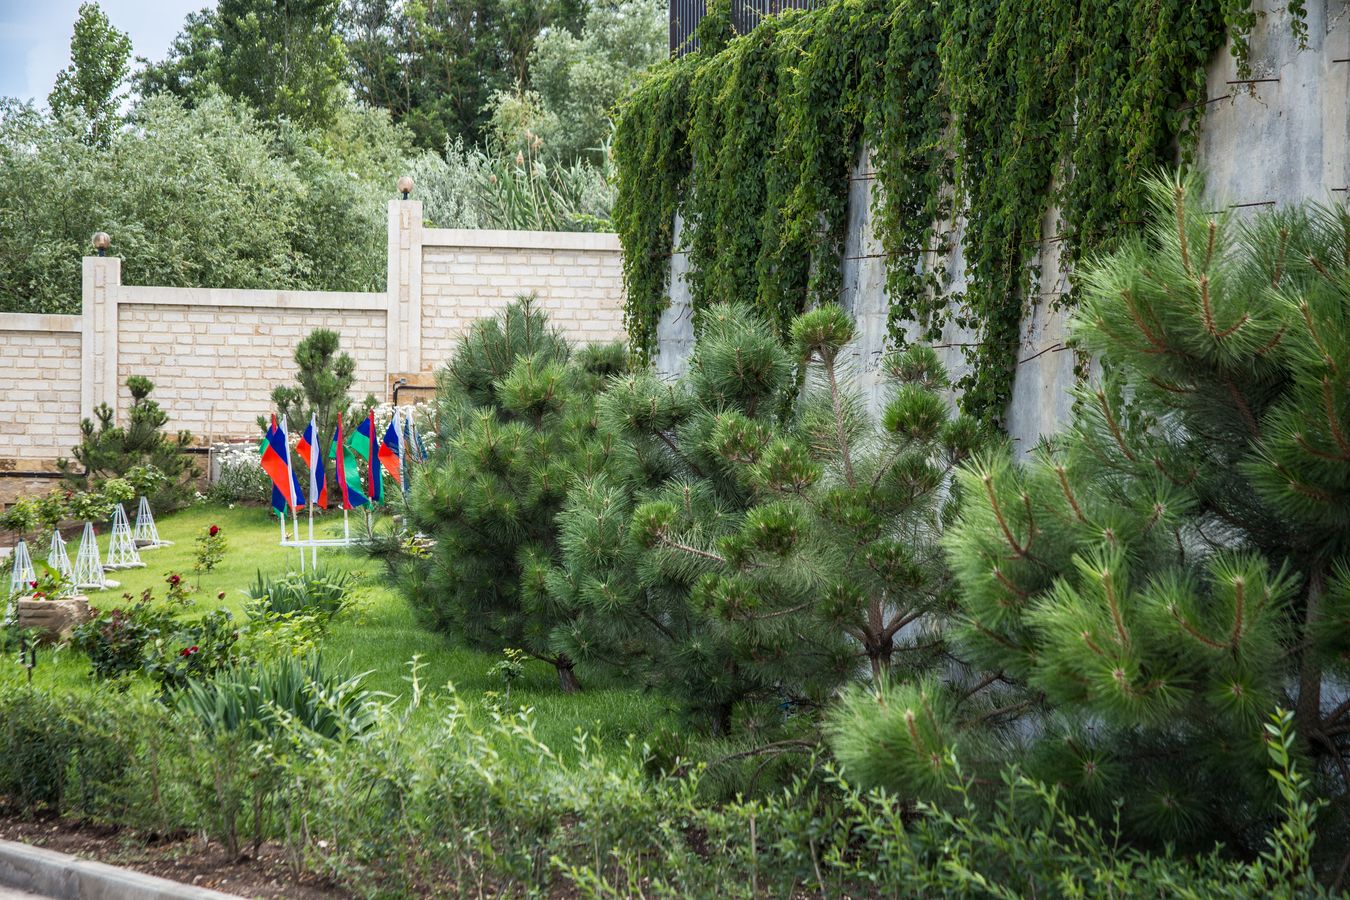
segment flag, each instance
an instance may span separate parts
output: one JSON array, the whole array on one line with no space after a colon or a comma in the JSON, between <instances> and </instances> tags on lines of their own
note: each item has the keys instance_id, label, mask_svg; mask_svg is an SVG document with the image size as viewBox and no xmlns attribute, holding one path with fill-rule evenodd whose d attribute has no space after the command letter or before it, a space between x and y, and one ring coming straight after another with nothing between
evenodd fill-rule
<instances>
[{"instance_id":1,"label":"flag","mask_svg":"<svg viewBox=\"0 0 1350 900\"><path fill-rule=\"evenodd\" d=\"M313 414L309 423L296 447L296 452L305 463L308 474L309 497L314 504L320 508L327 509L327 491L325 469L322 458L316 444L316 423Z\"/></svg>"},{"instance_id":2,"label":"flag","mask_svg":"<svg viewBox=\"0 0 1350 900\"><path fill-rule=\"evenodd\" d=\"M271 496L271 505L275 515L283 515L286 504L285 498L275 482L273 482ZM258 448L260 458L264 457L269 447L272 434L275 427L275 415L272 423L265 431L265 435Z\"/></svg>"},{"instance_id":3,"label":"flag","mask_svg":"<svg viewBox=\"0 0 1350 900\"><path fill-rule=\"evenodd\" d=\"M375 428L373 410L369 410L367 417L358 426L352 438L353 449L366 463L368 486L368 496L372 502L383 502L384 497L378 457L379 451L379 443Z\"/></svg>"},{"instance_id":4,"label":"flag","mask_svg":"<svg viewBox=\"0 0 1350 900\"><path fill-rule=\"evenodd\" d=\"M351 448L343 440L342 417L340 413L332 445L331 454L336 461L336 476L341 497L341 506L345 511L366 505L369 501L361 490L358 462Z\"/></svg>"},{"instance_id":5,"label":"flag","mask_svg":"<svg viewBox=\"0 0 1350 900\"><path fill-rule=\"evenodd\" d=\"M379 460L392 479L402 487L403 483L401 471L402 454L398 426L400 415L396 409L385 433L378 455Z\"/></svg>"},{"instance_id":6,"label":"flag","mask_svg":"<svg viewBox=\"0 0 1350 900\"><path fill-rule=\"evenodd\" d=\"M273 415L272 427L268 429L265 449L262 454L261 465L271 478L275 489L279 492L284 505L288 505L297 509L303 507L305 499L291 468L285 430L278 426ZM275 509L277 497L275 493L273 499Z\"/></svg>"}]
</instances>

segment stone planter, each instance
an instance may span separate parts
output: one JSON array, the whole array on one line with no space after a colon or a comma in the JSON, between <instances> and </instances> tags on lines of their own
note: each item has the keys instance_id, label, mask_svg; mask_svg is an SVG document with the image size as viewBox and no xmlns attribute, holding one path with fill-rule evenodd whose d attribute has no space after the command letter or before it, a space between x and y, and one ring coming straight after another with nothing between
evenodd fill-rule
<instances>
[{"instance_id":1,"label":"stone planter","mask_svg":"<svg viewBox=\"0 0 1350 900\"><path fill-rule=\"evenodd\" d=\"M25 629L37 629L40 633L39 640L44 643L55 643L69 637L73 628L92 617L87 596L80 595L61 599L19 599L17 614L19 627Z\"/></svg>"}]
</instances>

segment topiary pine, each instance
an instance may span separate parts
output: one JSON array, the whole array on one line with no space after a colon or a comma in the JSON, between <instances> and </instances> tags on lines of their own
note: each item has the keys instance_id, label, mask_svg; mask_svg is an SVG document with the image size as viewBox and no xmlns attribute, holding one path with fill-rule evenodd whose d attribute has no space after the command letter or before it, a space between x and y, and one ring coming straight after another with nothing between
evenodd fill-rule
<instances>
[{"instance_id":1,"label":"topiary pine","mask_svg":"<svg viewBox=\"0 0 1350 900\"><path fill-rule=\"evenodd\" d=\"M1155 218L1151 229L1081 273L1084 303L1073 323L1074 344L1100 360L1104 376L1080 389L1070 429L1020 464L1005 450L983 455L960 475L965 507L946 544L960 592L955 641L969 661L994 674L984 682L999 699L967 702L968 692L925 683L870 700L855 694L834 720L835 747L854 777L915 792L933 787L933 760L955 746L970 764L993 745L989 726L1030 713L1037 718L1017 729L1020 758L1040 776L1067 787L1072 800L1108 816L1119 799L1130 836L1198 845L1257 843L1275 814L1261 727L1277 707L1293 708L1301 750L1342 813L1322 826L1344 829L1350 734L1350 703L1343 694L1350 665L1350 355L1350 219L1343 210L1312 207L1264 214L1246 224L1203 210L1193 181L1152 183Z\"/></svg>"},{"instance_id":2,"label":"topiary pine","mask_svg":"<svg viewBox=\"0 0 1350 900\"><path fill-rule=\"evenodd\" d=\"M626 369L627 352L620 346L588 348L573 356L566 340L549 326L545 314L527 298L517 301L496 317L476 323L438 379L438 447L415 484L409 508L413 526L436 541L428 555L407 562L402 580L418 606L436 626L464 636L473 644L495 650L521 648L556 667L564 691L579 689L571 657L552 648L551 633L566 612L550 602L541 585L544 570L553 562L557 549L555 518L571 482L599 473L610 454L610 443L596 435L595 396L603 390L607 376Z\"/></svg>"},{"instance_id":3,"label":"topiary pine","mask_svg":"<svg viewBox=\"0 0 1350 900\"><path fill-rule=\"evenodd\" d=\"M867 659L878 674L889 667L898 649L915 650L915 664L930 664L938 648L920 636L919 619L945 600L945 573L937 546L952 468L975 438L970 419L951 419L934 389L944 383L934 356L919 350L891 359L894 375L914 383L898 390L882 434L869 422L857 393L845 387L838 365L842 349L853 339L853 326L841 309L827 308L803 315L792 324L797 360L768 325L741 307L718 306L706 311L688 375L676 386L643 372L616 383L600 402L601 426L622 437L622 447L609 471L575 488L559 518L564 563L550 574L549 585L558 602L576 612L557 640L575 658L618 668L678 697L686 710L720 734L728 733L737 710L768 702L820 704ZM809 367L806 391L795 400L799 361Z\"/></svg>"}]
</instances>

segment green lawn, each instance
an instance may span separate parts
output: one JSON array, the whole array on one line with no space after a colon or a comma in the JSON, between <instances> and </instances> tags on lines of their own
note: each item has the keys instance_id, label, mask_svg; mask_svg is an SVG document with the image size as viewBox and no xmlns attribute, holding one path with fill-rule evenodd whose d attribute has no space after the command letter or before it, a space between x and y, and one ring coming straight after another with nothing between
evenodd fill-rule
<instances>
[{"instance_id":1,"label":"green lawn","mask_svg":"<svg viewBox=\"0 0 1350 900\"><path fill-rule=\"evenodd\" d=\"M332 625L322 650L329 664L351 672L370 672L368 687L402 697L407 695L408 662L416 655L423 664L420 675L424 689L434 696L451 683L461 697L477 705L485 691L503 692L502 680L488 671L501 657L462 646L419 625L404 597L385 583L383 567L371 560L334 547L319 550L320 563L349 570L355 575L357 604ZM157 521L160 536L175 545L141 553L146 567L108 573L122 584L118 589L89 593L94 608L120 603L124 592L136 595L150 587L162 598L168 573L177 572L194 582L195 537L213 523L222 527L229 544L223 561L196 592L193 615L223 605L243 620L244 591L260 570L265 576L299 568L299 551L280 547L277 524L264 508L240 506L199 505ZM540 736L557 749L567 748L578 728L610 744L621 744L629 734L642 736L674 720L662 698L593 678L585 679L582 694L562 695L552 667L532 660L511 691L511 704L535 708ZM91 679L86 658L71 649L41 650L32 682L49 690L97 691L117 689ZM16 654L6 653L0 663L0 683L24 679ZM330 512L315 532L341 534L341 519ZM76 554L79 532L66 534L72 559ZM436 719L425 706L420 716L430 728ZM145 680L131 689L151 691L150 683ZM34 556L46 558L46 545L34 549ZM100 537L101 550L106 556L107 535Z\"/></svg>"}]
</instances>

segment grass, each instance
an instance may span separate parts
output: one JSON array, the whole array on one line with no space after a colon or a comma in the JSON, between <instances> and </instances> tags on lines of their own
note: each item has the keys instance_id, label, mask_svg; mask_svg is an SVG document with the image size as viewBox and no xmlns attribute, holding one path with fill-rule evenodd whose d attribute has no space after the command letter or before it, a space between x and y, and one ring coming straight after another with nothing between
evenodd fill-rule
<instances>
[{"instance_id":1,"label":"grass","mask_svg":"<svg viewBox=\"0 0 1350 900\"><path fill-rule=\"evenodd\" d=\"M502 680L488 671L502 657L460 645L419 625L405 598L385 582L383 567L374 561L338 548L319 549L320 563L353 572L357 604L333 623L322 646L325 660L349 672L369 672L367 687L406 699L409 661L418 656L422 665L419 677L428 695L443 694L449 685L472 706L482 708L485 691L505 692ZM122 603L123 592L137 596L147 587L163 598L167 574L174 572L195 583L195 538L212 524L220 525L229 543L223 560L212 573L203 576L191 615L224 606L243 621L244 592L260 572L269 576L299 569L298 550L280 547L277 524L264 508L237 505L233 508L213 504L195 506L157 521L160 536L174 545L141 553L145 567L108 573L122 585L114 590L89 592L94 608ZM540 737L556 749L565 750L578 730L587 732L607 745L620 745L629 735L645 736L663 725L674 725L674 716L664 699L617 683L583 675L583 692L572 696L561 693L552 666L532 660L510 690L510 705L534 708ZM76 693L117 690L117 686L91 679L87 659L72 649L41 650L32 683L46 690ZM15 652L0 658L0 683L21 681L26 677ZM330 513L315 532L340 534L342 520ZM436 712L426 705L418 712L417 727L435 727ZM66 534L72 559L76 554L79 534ZM147 680L139 679L130 689L150 693L153 689ZM100 535L100 551L106 556L108 535Z\"/></svg>"}]
</instances>

